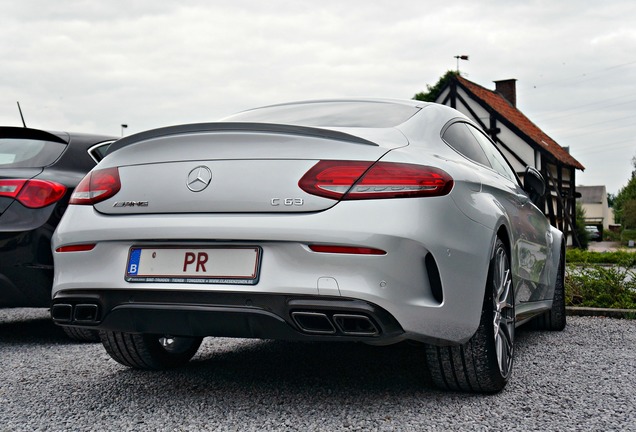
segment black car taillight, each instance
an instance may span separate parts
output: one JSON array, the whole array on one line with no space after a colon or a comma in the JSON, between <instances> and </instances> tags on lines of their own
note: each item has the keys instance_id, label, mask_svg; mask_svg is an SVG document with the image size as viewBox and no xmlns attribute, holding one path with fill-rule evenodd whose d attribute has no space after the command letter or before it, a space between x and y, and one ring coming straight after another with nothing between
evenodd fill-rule
<instances>
[{"instance_id":1,"label":"black car taillight","mask_svg":"<svg viewBox=\"0 0 636 432\"><path fill-rule=\"evenodd\" d=\"M67 188L63 185L52 181L33 179L8 179L4 180L0 180L0 196L9 197L17 200L26 207L31 208L43 208L60 200L64 195Z\"/></svg>"},{"instance_id":2,"label":"black car taillight","mask_svg":"<svg viewBox=\"0 0 636 432\"><path fill-rule=\"evenodd\" d=\"M85 176L75 189L72 195L69 203L76 205L92 205L105 200L113 196L119 191L121 186L118 168L115 167L92 171Z\"/></svg>"},{"instance_id":3,"label":"black car taillight","mask_svg":"<svg viewBox=\"0 0 636 432\"><path fill-rule=\"evenodd\" d=\"M348 200L441 196L450 193L454 183L452 177L444 171L438 168L414 164L386 162L334 161L320 161L309 170L299 181L299 187L308 193L326 198Z\"/></svg>"}]
</instances>

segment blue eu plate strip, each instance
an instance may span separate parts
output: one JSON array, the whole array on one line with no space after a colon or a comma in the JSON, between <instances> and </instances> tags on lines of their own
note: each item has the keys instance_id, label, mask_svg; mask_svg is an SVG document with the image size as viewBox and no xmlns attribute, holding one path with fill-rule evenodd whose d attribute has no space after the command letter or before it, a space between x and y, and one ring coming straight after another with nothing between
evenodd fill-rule
<instances>
[{"instance_id":1,"label":"blue eu plate strip","mask_svg":"<svg viewBox=\"0 0 636 432\"><path fill-rule=\"evenodd\" d=\"M138 248L136 249L132 249L130 253L130 257L128 267L128 272L127 270L128 275L133 276L137 275L138 274L139 264L141 254L141 250L142 249Z\"/></svg>"}]
</instances>

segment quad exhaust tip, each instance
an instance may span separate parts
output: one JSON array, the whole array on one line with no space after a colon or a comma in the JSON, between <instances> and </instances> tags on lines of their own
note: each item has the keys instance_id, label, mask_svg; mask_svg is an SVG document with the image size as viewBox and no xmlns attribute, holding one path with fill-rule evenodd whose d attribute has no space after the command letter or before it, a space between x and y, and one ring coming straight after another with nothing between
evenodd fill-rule
<instances>
[{"instance_id":1,"label":"quad exhaust tip","mask_svg":"<svg viewBox=\"0 0 636 432\"><path fill-rule=\"evenodd\" d=\"M378 329L370 318L364 315L348 314L334 314L333 318L336 325L343 334L361 336L375 336L379 334L379 330Z\"/></svg>"},{"instance_id":2,"label":"quad exhaust tip","mask_svg":"<svg viewBox=\"0 0 636 432\"><path fill-rule=\"evenodd\" d=\"M73 316L75 321L79 323L93 323L97 321L97 317L98 308L96 304L77 304L74 309L74 313Z\"/></svg>"},{"instance_id":3,"label":"quad exhaust tip","mask_svg":"<svg viewBox=\"0 0 636 432\"><path fill-rule=\"evenodd\" d=\"M51 315L53 320L57 322L68 322L72 321L73 313L73 308L71 304L54 304L51 309Z\"/></svg>"},{"instance_id":4,"label":"quad exhaust tip","mask_svg":"<svg viewBox=\"0 0 636 432\"><path fill-rule=\"evenodd\" d=\"M336 329L326 314L317 312L293 312L290 314L300 329L305 332L315 334L336 334Z\"/></svg>"},{"instance_id":5,"label":"quad exhaust tip","mask_svg":"<svg viewBox=\"0 0 636 432\"><path fill-rule=\"evenodd\" d=\"M333 314L331 317L325 313L320 312L302 311L291 312L292 318L298 327L304 332L314 334L334 335L339 333L343 335L352 336L376 336L381 333L373 321L368 316L357 314Z\"/></svg>"},{"instance_id":6,"label":"quad exhaust tip","mask_svg":"<svg viewBox=\"0 0 636 432\"><path fill-rule=\"evenodd\" d=\"M83 324L96 324L99 318L98 311L99 309L97 304L78 304L74 305L70 304L61 303L59 304L54 304L51 308L51 316L54 321L58 323L71 323L73 322Z\"/></svg>"}]
</instances>

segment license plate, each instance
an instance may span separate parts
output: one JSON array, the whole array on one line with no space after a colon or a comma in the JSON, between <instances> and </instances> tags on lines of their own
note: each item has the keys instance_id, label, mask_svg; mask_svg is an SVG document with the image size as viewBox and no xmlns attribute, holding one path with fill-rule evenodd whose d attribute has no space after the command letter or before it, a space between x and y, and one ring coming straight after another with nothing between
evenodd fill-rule
<instances>
[{"instance_id":1,"label":"license plate","mask_svg":"<svg viewBox=\"0 0 636 432\"><path fill-rule=\"evenodd\" d=\"M257 283L260 264L261 247L134 247L130 249L125 279L129 282L180 283L229 284L242 284L253 285Z\"/></svg>"}]
</instances>

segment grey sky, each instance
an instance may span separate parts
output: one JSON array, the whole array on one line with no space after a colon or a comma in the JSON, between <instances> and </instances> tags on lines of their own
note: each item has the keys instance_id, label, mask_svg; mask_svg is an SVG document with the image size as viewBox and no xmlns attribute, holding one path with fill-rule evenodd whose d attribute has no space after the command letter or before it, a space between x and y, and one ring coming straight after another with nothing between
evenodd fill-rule
<instances>
[{"instance_id":1,"label":"grey sky","mask_svg":"<svg viewBox=\"0 0 636 432\"><path fill-rule=\"evenodd\" d=\"M565 0L506 1L340 0L253 0L160 2L152 0L111 1L71 0L0 0L0 125L21 125L15 101L20 101L28 127L121 135L121 123L129 124L126 134L174 124L210 121L247 108L294 100L349 96L407 98L435 83L443 73L456 67L455 55L468 54L471 60L460 62L460 69L466 78L492 90L492 80L517 78L517 105L528 117L586 166L586 172L577 174L578 184L594 185L605 184L613 194L628 181L636 151L636 4L631 0L587 1Z\"/></svg>"}]
</instances>

